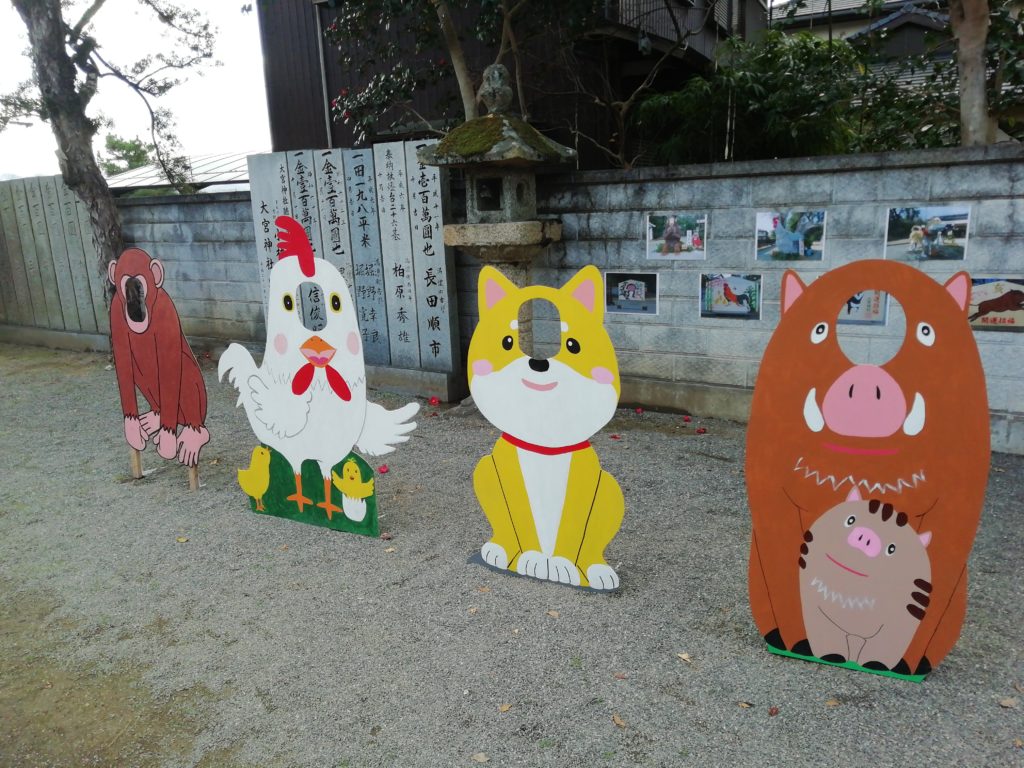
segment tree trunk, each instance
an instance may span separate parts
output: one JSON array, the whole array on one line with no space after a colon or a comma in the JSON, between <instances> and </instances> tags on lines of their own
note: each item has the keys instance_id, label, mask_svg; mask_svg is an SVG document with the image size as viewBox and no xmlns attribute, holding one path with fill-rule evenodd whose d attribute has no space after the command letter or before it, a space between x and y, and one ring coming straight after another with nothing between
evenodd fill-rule
<instances>
[{"instance_id":1,"label":"tree trunk","mask_svg":"<svg viewBox=\"0 0 1024 768\"><path fill-rule=\"evenodd\" d=\"M466 122L477 116L476 96L473 87L472 81L458 34L451 17L447 0L430 0L434 6L438 16L443 36L451 58L451 63L458 83Z\"/></svg>"},{"instance_id":2,"label":"tree trunk","mask_svg":"<svg viewBox=\"0 0 1024 768\"><path fill-rule=\"evenodd\" d=\"M60 0L11 0L27 27L34 70L40 91L45 118L50 124L58 144L58 159L64 181L87 206L96 242L99 263L95 266L105 275L107 262L119 256L123 249L123 238L119 214L105 180L96 164L91 142L97 128L84 111L92 90L85 85L81 94L76 86L76 68L68 53L65 40L67 26L62 16Z\"/></svg>"},{"instance_id":3,"label":"tree trunk","mask_svg":"<svg viewBox=\"0 0 1024 768\"><path fill-rule=\"evenodd\" d=\"M950 0L950 18L953 34L957 42L958 75L960 96L961 146L972 146L988 144L995 142L995 122L989 113L986 89L986 55L985 50L989 25L989 4L987 0Z\"/></svg>"}]
</instances>

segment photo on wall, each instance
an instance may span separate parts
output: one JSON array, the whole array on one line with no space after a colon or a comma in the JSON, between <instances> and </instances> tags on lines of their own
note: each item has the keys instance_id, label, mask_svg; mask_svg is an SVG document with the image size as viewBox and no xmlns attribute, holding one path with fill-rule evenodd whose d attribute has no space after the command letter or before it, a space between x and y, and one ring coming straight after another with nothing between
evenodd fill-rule
<instances>
[{"instance_id":1,"label":"photo on wall","mask_svg":"<svg viewBox=\"0 0 1024 768\"><path fill-rule=\"evenodd\" d=\"M865 290L854 294L848 298L837 319L837 323L848 324L873 325L885 325L887 320L888 295L884 292L876 290Z\"/></svg>"},{"instance_id":2,"label":"photo on wall","mask_svg":"<svg viewBox=\"0 0 1024 768\"><path fill-rule=\"evenodd\" d=\"M826 211L821 209L817 210L791 209L756 212L756 238L755 259L763 261L822 261L824 254L826 219Z\"/></svg>"},{"instance_id":3,"label":"photo on wall","mask_svg":"<svg viewBox=\"0 0 1024 768\"><path fill-rule=\"evenodd\" d=\"M658 273L649 273L605 272L605 307L607 313L658 315Z\"/></svg>"},{"instance_id":4,"label":"photo on wall","mask_svg":"<svg viewBox=\"0 0 1024 768\"><path fill-rule=\"evenodd\" d=\"M762 274L737 274L701 273L700 318L731 318L747 320L759 320L761 313L761 296Z\"/></svg>"},{"instance_id":5,"label":"photo on wall","mask_svg":"<svg viewBox=\"0 0 1024 768\"><path fill-rule=\"evenodd\" d=\"M1005 331L1024 331L1024 275L1012 278L973 278L969 308L969 319L971 327L978 330Z\"/></svg>"},{"instance_id":6,"label":"photo on wall","mask_svg":"<svg viewBox=\"0 0 1024 768\"><path fill-rule=\"evenodd\" d=\"M888 209L885 259L908 261L945 260L965 260L970 217L970 207L965 205L942 206L895 207Z\"/></svg>"},{"instance_id":7,"label":"photo on wall","mask_svg":"<svg viewBox=\"0 0 1024 768\"><path fill-rule=\"evenodd\" d=\"M690 211L686 212L659 212L646 214L646 254L648 259L702 260L706 258L706 244L709 213L703 211L699 212Z\"/></svg>"}]
</instances>

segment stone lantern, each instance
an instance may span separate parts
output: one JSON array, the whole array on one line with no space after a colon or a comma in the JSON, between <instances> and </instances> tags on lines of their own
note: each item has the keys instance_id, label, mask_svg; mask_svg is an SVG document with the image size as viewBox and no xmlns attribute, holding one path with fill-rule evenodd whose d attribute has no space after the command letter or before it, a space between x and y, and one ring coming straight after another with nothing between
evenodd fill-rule
<instances>
[{"instance_id":1,"label":"stone lantern","mask_svg":"<svg viewBox=\"0 0 1024 768\"><path fill-rule=\"evenodd\" d=\"M518 286L530 283L533 259L551 243L561 239L561 222L556 219L538 220L535 168L575 159L576 152L547 138L523 120L507 112L512 100L508 69L497 63L485 69L479 96L489 110L488 114L468 121L450 131L441 141L420 151L417 156L423 164L463 169L466 181L466 223L444 225L444 243L468 252L482 262L496 266ZM532 341L531 316L520 316L520 343Z\"/></svg>"}]
</instances>

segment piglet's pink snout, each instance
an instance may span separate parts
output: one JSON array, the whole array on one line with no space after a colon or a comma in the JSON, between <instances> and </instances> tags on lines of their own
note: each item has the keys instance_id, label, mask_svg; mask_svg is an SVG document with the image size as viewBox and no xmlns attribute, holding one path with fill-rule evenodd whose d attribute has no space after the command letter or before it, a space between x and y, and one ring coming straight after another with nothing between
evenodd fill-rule
<instances>
[{"instance_id":1,"label":"piglet's pink snout","mask_svg":"<svg viewBox=\"0 0 1024 768\"><path fill-rule=\"evenodd\" d=\"M852 547L860 551L868 557L873 558L880 554L881 550L881 543L879 537L869 527L858 526L852 530L847 539L847 543Z\"/></svg>"}]
</instances>

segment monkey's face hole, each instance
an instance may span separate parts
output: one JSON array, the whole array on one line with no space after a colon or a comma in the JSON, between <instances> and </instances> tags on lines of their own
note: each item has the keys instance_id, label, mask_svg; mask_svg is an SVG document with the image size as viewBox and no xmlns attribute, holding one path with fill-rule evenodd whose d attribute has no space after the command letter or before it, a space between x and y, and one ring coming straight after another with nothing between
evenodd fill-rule
<instances>
[{"instance_id":1,"label":"monkey's face hole","mask_svg":"<svg viewBox=\"0 0 1024 768\"><path fill-rule=\"evenodd\" d=\"M125 278L123 285L124 291L126 311L129 319L136 323L141 323L145 321L146 317L146 309L145 298L146 294L144 281L137 276L130 276Z\"/></svg>"}]
</instances>

